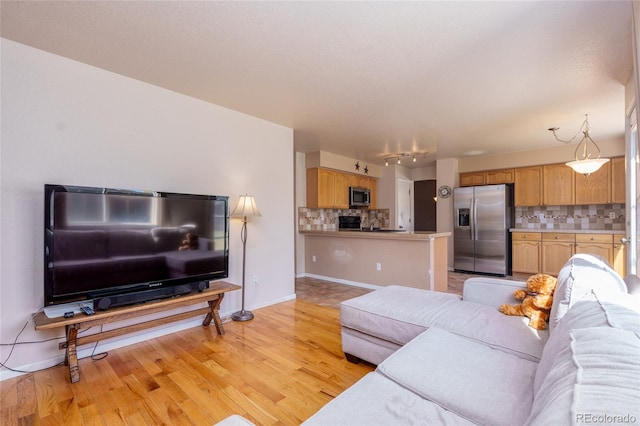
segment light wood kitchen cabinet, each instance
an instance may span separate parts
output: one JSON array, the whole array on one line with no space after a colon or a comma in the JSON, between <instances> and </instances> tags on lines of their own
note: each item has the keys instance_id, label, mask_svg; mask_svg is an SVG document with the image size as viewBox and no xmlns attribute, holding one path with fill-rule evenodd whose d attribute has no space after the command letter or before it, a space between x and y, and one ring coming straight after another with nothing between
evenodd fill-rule
<instances>
[{"instance_id":1,"label":"light wood kitchen cabinet","mask_svg":"<svg viewBox=\"0 0 640 426\"><path fill-rule=\"evenodd\" d=\"M613 237L613 248L612 252L613 256L612 261L610 262L616 272L623 278L627 275L626 264L626 244L622 243L621 239L626 237L622 234L615 234Z\"/></svg>"},{"instance_id":2,"label":"light wood kitchen cabinet","mask_svg":"<svg viewBox=\"0 0 640 426\"><path fill-rule=\"evenodd\" d=\"M483 185L487 182L485 181L486 177L486 172L468 172L466 173L460 173L459 179L460 181L460 186L470 186Z\"/></svg>"},{"instance_id":3,"label":"light wood kitchen cabinet","mask_svg":"<svg viewBox=\"0 0 640 426\"><path fill-rule=\"evenodd\" d=\"M514 175L514 196L515 206L535 206L542 205L542 167L538 166L534 167L515 168Z\"/></svg>"},{"instance_id":4,"label":"light wood kitchen cabinet","mask_svg":"<svg viewBox=\"0 0 640 426\"><path fill-rule=\"evenodd\" d=\"M574 178L575 172L569 167L564 164L543 165L543 205L573 205L575 200L574 187Z\"/></svg>"},{"instance_id":5,"label":"light wood kitchen cabinet","mask_svg":"<svg viewBox=\"0 0 640 426\"><path fill-rule=\"evenodd\" d=\"M612 203L626 203L626 188L625 165L625 157L617 157L611 159L611 179Z\"/></svg>"},{"instance_id":6,"label":"light wood kitchen cabinet","mask_svg":"<svg viewBox=\"0 0 640 426\"><path fill-rule=\"evenodd\" d=\"M506 184L514 182L514 169L513 168L509 169L494 170L488 171L487 170L485 180L486 184Z\"/></svg>"},{"instance_id":7,"label":"light wood kitchen cabinet","mask_svg":"<svg viewBox=\"0 0 640 426\"><path fill-rule=\"evenodd\" d=\"M550 275L556 276L562 267L573 255L575 251L575 234L565 233L542 233L542 263L541 272Z\"/></svg>"},{"instance_id":8,"label":"light wood kitchen cabinet","mask_svg":"<svg viewBox=\"0 0 640 426\"><path fill-rule=\"evenodd\" d=\"M576 241L575 252L576 254L583 253L591 254L600 256L606 259L613 267L613 236L610 234L575 234Z\"/></svg>"},{"instance_id":9,"label":"light wood kitchen cabinet","mask_svg":"<svg viewBox=\"0 0 640 426\"><path fill-rule=\"evenodd\" d=\"M612 202L611 167L611 160L602 166L599 170L587 176L580 173L575 173L575 204L608 204Z\"/></svg>"},{"instance_id":10,"label":"light wood kitchen cabinet","mask_svg":"<svg viewBox=\"0 0 640 426\"><path fill-rule=\"evenodd\" d=\"M371 202L369 208L376 208L377 196L377 182L375 178L365 176L361 176L328 169L318 168L310 168L306 170L307 180L307 207L312 208L332 208L349 209L349 187L354 186L368 188L371 193Z\"/></svg>"},{"instance_id":11,"label":"light wood kitchen cabinet","mask_svg":"<svg viewBox=\"0 0 640 426\"><path fill-rule=\"evenodd\" d=\"M535 274L539 272L541 267L540 261L541 259L541 233L512 233L512 271L515 272Z\"/></svg>"},{"instance_id":12,"label":"light wood kitchen cabinet","mask_svg":"<svg viewBox=\"0 0 640 426\"><path fill-rule=\"evenodd\" d=\"M311 168L306 170L307 186L307 207L314 208L331 208L334 206L335 198L335 176L333 171L319 168Z\"/></svg>"},{"instance_id":13,"label":"light wood kitchen cabinet","mask_svg":"<svg viewBox=\"0 0 640 426\"><path fill-rule=\"evenodd\" d=\"M369 208L372 209L377 209L377 179L375 178L369 178L370 180L370 204Z\"/></svg>"},{"instance_id":14,"label":"light wood kitchen cabinet","mask_svg":"<svg viewBox=\"0 0 640 426\"><path fill-rule=\"evenodd\" d=\"M334 205L336 208L349 209L349 176L343 173L334 172Z\"/></svg>"},{"instance_id":15,"label":"light wood kitchen cabinet","mask_svg":"<svg viewBox=\"0 0 640 426\"><path fill-rule=\"evenodd\" d=\"M487 171L471 172L460 173L459 178L460 182L460 186L468 186L502 184L514 183L514 168L509 169L491 170Z\"/></svg>"}]
</instances>

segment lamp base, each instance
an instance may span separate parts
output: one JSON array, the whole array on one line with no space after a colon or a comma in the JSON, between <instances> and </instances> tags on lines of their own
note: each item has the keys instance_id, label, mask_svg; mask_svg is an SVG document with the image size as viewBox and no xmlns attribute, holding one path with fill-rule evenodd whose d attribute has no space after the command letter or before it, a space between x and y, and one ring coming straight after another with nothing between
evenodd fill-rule
<instances>
[{"instance_id":1,"label":"lamp base","mask_svg":"<svg viewBox=\"0 0 640 426\"><path fill-rule=\"evenodd\" d=\"M231 319L234 321L248 321L254 318L254 314L250 311L242 310L237 312L236 312L231 315Z\"/></svg>"}]
</instances>

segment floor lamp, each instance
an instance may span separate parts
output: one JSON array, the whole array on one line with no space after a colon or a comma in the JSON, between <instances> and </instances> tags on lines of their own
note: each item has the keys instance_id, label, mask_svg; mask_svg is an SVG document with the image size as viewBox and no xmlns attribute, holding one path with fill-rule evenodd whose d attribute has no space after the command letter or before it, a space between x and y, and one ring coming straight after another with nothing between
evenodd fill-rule
<instances>
[{"instance_id":1,"label":"floor lamp","mask_svg":"<svg viewBox=\"0 0 640 426\"><path fill-rule=\"evenodd\" d=\"M246 258L247 225L248 220L254 217L262 216L257 207L254 197L246 195L240 197L236 205L231 214L231 217L237 218L241 218L243 223L241 233L241 239L243 246L242 288L242 303L241 310L232 314L231 317L233 321L247 321L253 319L254 315L251 311L245 310L245 280Z\"/></svg>"}]
</instances>

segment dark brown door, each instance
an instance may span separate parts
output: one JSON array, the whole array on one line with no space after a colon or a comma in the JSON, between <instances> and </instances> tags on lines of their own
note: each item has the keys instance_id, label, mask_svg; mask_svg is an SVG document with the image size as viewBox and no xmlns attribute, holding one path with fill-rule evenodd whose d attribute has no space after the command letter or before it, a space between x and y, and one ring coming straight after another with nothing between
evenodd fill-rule
<instances>
[{"instance_id":1,"label":"dark brown door","mask_svg":"<svg viewBox=\"0 0 640 426\"><path fill-rule=\"evenodd\" d=\"M434 198L436 195L436 180L414 181L414 206L415 214L414 231L427 231L434 232L437 230L436 217L436 202Z\"/></svg>"}]
</instances>

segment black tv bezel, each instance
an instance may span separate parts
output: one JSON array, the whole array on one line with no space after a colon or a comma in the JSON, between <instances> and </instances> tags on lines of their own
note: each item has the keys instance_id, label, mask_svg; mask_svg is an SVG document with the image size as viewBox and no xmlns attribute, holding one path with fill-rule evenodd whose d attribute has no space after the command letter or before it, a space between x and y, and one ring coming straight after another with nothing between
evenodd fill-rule
<instances>
[{"instance_id":1,"label":"black tv bezel","mask_svg":"<svg viewBox=\"0 0 640 426\"><path fill-rule=\"evenodd\" d=\"M142 292L152 289L159 289L227 278L229 274L229 196L168 192L73 185L44 184L44 280L44 303L45 307L77 302L83 302L104 297ZM98 290L85 290L79 289L75 292L58 295L54 294L53 268L48 265L53 262L53 246L55 239L48 238L48 230L53 227L53 218L52 213L53 197L56 192L79 192L99 194L111 194L141 196L153 196L163 198L172 198L195 199L217 201L225 201L225 229L224 270L220 272L194 275L185 277L146 281L132 284L116 285Z\"/></svg>"}]
</instances>

